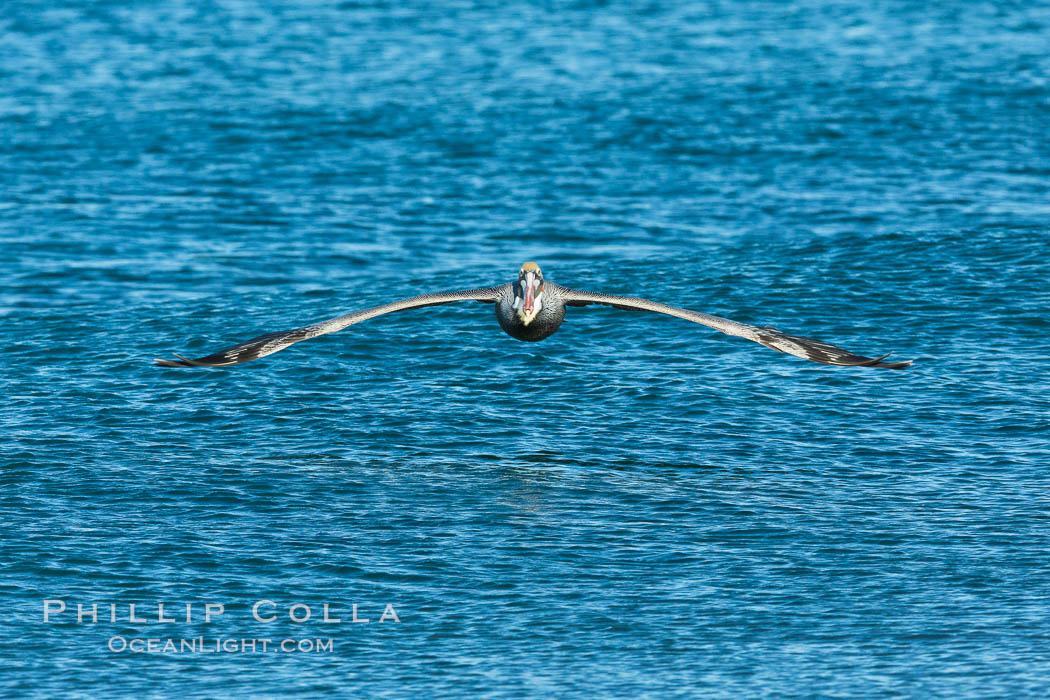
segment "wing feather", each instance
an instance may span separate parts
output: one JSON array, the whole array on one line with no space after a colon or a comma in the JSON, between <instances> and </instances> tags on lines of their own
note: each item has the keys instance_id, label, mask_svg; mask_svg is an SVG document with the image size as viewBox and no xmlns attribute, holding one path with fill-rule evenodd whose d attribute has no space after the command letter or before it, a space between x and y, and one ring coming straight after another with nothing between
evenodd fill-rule
<instances>
[{"instance_id":1,"label":"wing feather","mask_svg":"<svg viewBox=\"0 0 1050 700\"><path fill-rule=\"evenodd\" d=\"M284 349L295 343L312 338L341 330L351 325L385 314L461 301L496 302L507 285L495 287L426 294L350 313L314 324L289 330L268 333L200 358L189 359L176 354L177 360L155 359L157 365L168 367L217 367L233 365L264 357Z\"/></svg>"},{"instance_id":2,"label":"wing feather","mask_svg":"<svg viewBox=\"0 0 1050 700\"><path fill-rule=\"evenodd\" d=\"M680 308L640 298L596 293L572 289L556 285L557 293L568 306L585 306L591 304L607 305L620 309L656 312L676 317L713 328L729 335L745 338L776 350L819 363L832 365L902 369L912 366L910 361L894 362L883 361L890 353L874 358L858 355L826 342L802 336L789 335L771 326L758 327L703 313Z\"/></svg>"}]
</instances>

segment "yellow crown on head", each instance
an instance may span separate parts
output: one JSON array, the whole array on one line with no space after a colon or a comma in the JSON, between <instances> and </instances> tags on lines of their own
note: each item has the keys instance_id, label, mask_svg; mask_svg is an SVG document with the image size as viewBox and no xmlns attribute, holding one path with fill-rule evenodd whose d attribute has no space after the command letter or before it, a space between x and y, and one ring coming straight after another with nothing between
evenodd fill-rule
<instances>
[{"instance_id":1,"label":"yellow crown on head","mask_svg":"<svg viewBox=\"0 0 1050 700\"><path fill-rule=\"evenodd\" d=\"M522 273L531 272L540 272L539 266L534 262L527 262L522 265L521 270Z\"/></svg>"}]
</instances>

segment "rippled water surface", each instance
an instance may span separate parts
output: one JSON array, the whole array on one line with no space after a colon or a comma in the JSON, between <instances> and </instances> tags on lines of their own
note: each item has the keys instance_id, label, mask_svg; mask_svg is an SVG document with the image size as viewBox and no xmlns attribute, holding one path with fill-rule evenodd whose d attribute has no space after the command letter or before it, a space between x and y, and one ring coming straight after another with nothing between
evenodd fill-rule
<instances>
[{"instance_id":1,"label":"rippled water surface","mask_svg":"<svg viewBox=\"0 0 1050 700\"><path fill-rule=\"evenodd\" d=\"M1045 696L1050 675L1050 322L1050 9L1044 3L778 2L701 3L43 2L8 0L0 11L0 604L2 696L200 697L356 694L397 697L646 697L830 695ZM501 284L532 258L560 284L637 295L917 361L909 372L822 367L676 319L601 308L571 309L563 329L544 343L522 344L501 333L491 309L470 303L389 315L234 369L180 370L152 366L152 357L205 354L226 344L425 291ZM333 650L316 653L140 653L110 651L111 639L332 639ZM75 604L100 604L100 623L76 623ZM253 621L251 606L272 599L277 622ZM43 599L63 599L69 610L43 623ZM176 623L156 622L158 601L180 612ZM287 620L295 603L311 606L309 622ZM206 602L225 604L224 614L204 623ZM321 621L324 602L343 624ZM369 624L348 623L354 603ZM389 603L401 622L378 621ZM150 621L128 621L130 602Z\"/></svg>"}]
</instances>

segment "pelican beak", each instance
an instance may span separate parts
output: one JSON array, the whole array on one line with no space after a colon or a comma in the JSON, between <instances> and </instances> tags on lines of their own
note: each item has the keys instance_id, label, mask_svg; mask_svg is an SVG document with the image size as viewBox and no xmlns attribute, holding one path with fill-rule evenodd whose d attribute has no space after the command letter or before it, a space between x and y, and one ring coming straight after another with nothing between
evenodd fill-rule
<instances>
[{"instance_id":1,"label":"pelican beak","mask_svg":"<svg viewBox=\"0 0 1050 700\"><path fill-rule=\"evenodd\" d=\"M527 272L523 286L523 311L527 316L532 314L535 301L535 290L537 283L535 272Z\"/></svg>"}]
</instances>

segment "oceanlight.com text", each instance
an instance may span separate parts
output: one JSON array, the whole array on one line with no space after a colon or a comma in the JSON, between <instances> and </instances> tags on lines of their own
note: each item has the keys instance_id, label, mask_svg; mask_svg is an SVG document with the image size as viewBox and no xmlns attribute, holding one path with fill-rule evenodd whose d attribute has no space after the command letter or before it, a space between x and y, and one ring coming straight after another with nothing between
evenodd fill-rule
<instances>
[{"instance_id":1,"label":"oceanlight.com text","mask_svg":"<svg viewBox=\"0 0 1050 700\"><path fill-rule=\"evenodd\" d=\"M171 654L196 654L271 653L332 653L334 649L334 641L330 638L273 639L269 638L207 638L202 636L194 638L146 638L115 636L108 640L107 647L110 652L118 653Z\"/></svg>"}]
</instances>

